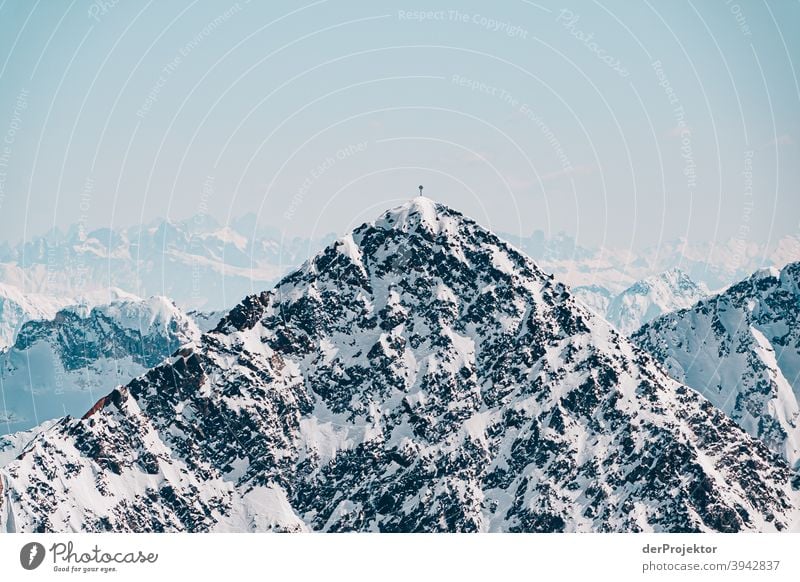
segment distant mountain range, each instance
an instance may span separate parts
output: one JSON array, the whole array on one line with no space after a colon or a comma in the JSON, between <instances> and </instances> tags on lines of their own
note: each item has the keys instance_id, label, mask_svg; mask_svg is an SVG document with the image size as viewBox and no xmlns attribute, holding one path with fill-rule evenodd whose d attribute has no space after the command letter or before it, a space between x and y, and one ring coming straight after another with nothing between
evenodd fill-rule
<instances>
[{"instance_id":1,"label":"distant mountain range","mask_svg":"<svg viewBox=\"0 0 800 582\"><path fill-rule=\"evenodd\" d=\"M725 243L711 243L680 239L666 241L662 244L641 250L610 248L593 249L578 245L572 237L562 233L548 239L541 230L523 238L507 234L501 236L525 252L544 270L553 274L572 287L598 287L607 290L610 295L617 295L635 283L677 268L697 284L712 291L717 291L748 276L760 268L775 267L780 268L800 257L800 237L788 235L767 245L733 239Z\"/></svg>"},{"instance_id":2,"label":"distant mountain range","mask_svg":"<svg viewBox=\"0 0 800 582\"><path fill-rule=\"evenodd\" d=\"M658 328L666 314L635 335L635 343L577 300L567 287L518 250L452 209L418 197L333 242L269 290L251 294L230 311L201 318L204 330L170 335L182 346L167 359L119 388L108 384L105 395L79 418L68 416L29 432L0 438L0 529L7 531L685 531L784 531L795 526L800 510L797 476L774 441L735 417L733 421L699 392L666 375L678 373L643 350L649 338L670 340L652 351L676 356L682 337ZM767 366L760 377L769 380L777 345L798 354L790 304L797 289L793 266L732 292L727 314L743 309L754 322L747 347ZM619 283L619 313L647 317L669 307L700 290L677 270L635 288ZM102 331L131 338L124 351L109 356L134 359L152 325L135 316L123 330L102 310L62 324L68 343L75 327L79 345L105 346ZM18 332L14 350L25 350L39 342L62 346L60 327L46 324L40 332ZM163 303L153 341L164 341L163 329L177 330L184 317ZM735 329L708 317L731 356L739 349L716 328ZM723 303L701 302L693 308L704 316ZM767 419L774 408L749 407ZM775 379L775 393L785 394L785 386Z\"/></svg>"},{"instance_id":3,"label":"distant mountain range","mask_svg":"<svg viewBox=\"0 0 800 582\"><path fill-rule=\"evenodd\" d=\"M57 230L12 247L6 245L0 246L0 281L30 295L75 297L117 288L139 297L158 295L169 297L184 309L214 310L232 306L244 295L270 286L289 269L297 265L332 239L333 234L317 239L284 238L275 229L259 229L253 216L247 215L226 226L220 225L207 216L198 216L179 222L163 221L122 229L99 229L85 233L75 225L64 232Z\"/></svg>"},{"instance_id":4,"label":"distant mountain range","mask_svg":"<svg viewBox=\"0 0 800 582\"><path fill-rule=\"evenodd\" d=\"M231 308L242 297L274 285L277 280L334 239L333 233L313 239L285 238L277 229L258 226L255 215L245 215L223 226L204 214L180 221L162 221L120 229L98 229L85 233L76 225L64 231L56 230L14 246L0 243L0 282L24 295L45 309L41 314L51 317L57 309L97 294L106 295L111 287L138 297L167 296L183 309L211 311ZM572 287L594 288L602 295L614 296L638 282L677 268L698 284L715 292L763 267L781 267L800 256L800 238L787 236L768 246L732 240L726 244L692 243L680 239L638 252L611 248L591 249L578 245L572 237L561 232L550 237L537 230L527 237L499 234L533 259L538 265ZM4 313L2 287L0 287L0 340L9 343L6 320L15 317Z\"/></svg>"}]
</instances>

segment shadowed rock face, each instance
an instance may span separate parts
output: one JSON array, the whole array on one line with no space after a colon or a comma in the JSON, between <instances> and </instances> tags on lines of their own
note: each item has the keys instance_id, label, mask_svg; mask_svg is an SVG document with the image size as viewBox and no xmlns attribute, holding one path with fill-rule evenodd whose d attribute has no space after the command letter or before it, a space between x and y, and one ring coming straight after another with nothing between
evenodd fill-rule
<instances>
[{"instance_id":1,"label":"shadowed rock face","mask_svg":"<svg viewBox=\"0 0 800 582\"><path fill-rule=\"evenodd\" d=\"M113 393L82 420L66 418L33 439L21 456L0 471L6 492L0 505L0 524L27 531L210 531L727 531L787 529L797 509L788 466L693 391L667 377L649 356L575 302L567 290L520 254L458 212L419 197L332 244L270 291L246 298L196 345Z\"/></svg>"}]
</instances>

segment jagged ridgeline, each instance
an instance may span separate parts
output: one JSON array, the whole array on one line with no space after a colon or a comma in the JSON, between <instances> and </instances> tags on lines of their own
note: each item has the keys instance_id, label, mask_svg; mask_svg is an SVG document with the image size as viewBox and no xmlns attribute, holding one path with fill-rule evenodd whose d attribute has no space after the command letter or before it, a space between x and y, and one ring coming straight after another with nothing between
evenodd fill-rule
<instances>
[{"instance_id":1,"label":"jagged ridgeline","mask_svg":"<svg viewBox=\"0 0 800 582\"><path fill-rule=\"evenodd\" d=\"M510 246L454 210L420 197L333 243L269 291L246 298L211 331L160 366L109 394L81 419L66 418L37 433L18 458L0 470L0 525L12 531L509 531L784 531L793 529L799 504L788 463L733 423L695 391L669 378L651 357L575 301L567 289Z\"/></svg>"}]
</instances>

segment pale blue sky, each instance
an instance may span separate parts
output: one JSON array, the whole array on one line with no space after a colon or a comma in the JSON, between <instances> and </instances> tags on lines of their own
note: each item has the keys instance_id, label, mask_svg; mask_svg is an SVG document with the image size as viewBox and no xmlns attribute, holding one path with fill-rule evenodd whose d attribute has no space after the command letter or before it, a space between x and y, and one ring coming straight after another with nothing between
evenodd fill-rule
<instances>
[{"instance_id":1,"label":"pale blue sky","mask_svg":"<svg viewBox=\"0 0 800 582\"><path fill-rule=\"evenodd\" d=\"M91 227L126 225L163 216L178 219L206 210L220 221L255 210L261 222L303 236L345 231L426 185L426 192L498 230L526 234L535 229L574 234L581 243L644 246L681 235L699 240L736 238L764 242L800 230L800 155L800 95L796 67L800 54L800 2L754 2L498 2L229 2L36 1L4 0L0 10L0 239L16 240L79 221ZM752 190L743 173L752 170Z\"/></svg>"}]
</instances>

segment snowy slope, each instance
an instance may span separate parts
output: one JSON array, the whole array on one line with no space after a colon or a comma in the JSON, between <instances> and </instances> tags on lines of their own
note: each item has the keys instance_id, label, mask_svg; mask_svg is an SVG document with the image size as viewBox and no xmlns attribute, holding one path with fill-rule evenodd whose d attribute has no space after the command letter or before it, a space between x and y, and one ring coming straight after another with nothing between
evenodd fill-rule
<instances>
[{"instance_id":1,"label":"snowy slope","mask_svg":"<svg viewBox=\"0 0 800 582\"><path fill-rule=\"evenodd\" d=\"M781 531L793 524L798 502L789 467L693 391L667 377L653 359L575 301L566 288L500 239L453 210L419 197L336 241L269 291L247 297L214 329L165 363L104 397L81 419L65 418L33 438L21 456L0 470L0 527L21 531L303 531Z\"/></svg>"},{"instance_id":2,"label":"snowy slope","mask_svg":"<svg viewBox=\"0 0 800 582\"><path fill-rule=\"evenodd\" d=\"M691 308L666 315L646 325L633 336L633 340L661 360L671 375L702 393L752 435L757 437L796 466L800 464L800 333L800 263L791 263L781 270L771 269L762 270L718 295L706 299Z\"/></svg>"},{"instance_id":3,"label":"snowy slope","mask_svg":"<svg viewBox=\"0 0 800 582\"><path fill-rule=\"evenodd\" d=\"M56 420L49 420L31 429L14 433L0 435L0 467L1 467L17 458L38 434L48 429L56 423Z\"/></svg>"},{"instance_id":4,"label":"snowy slope","mask_svg":"<svg viewBox=\"0 0 800 582\"><path fill-rule=\"evenodd\" d=\"M573 295L594 313L605 318L608 307L614 296L609 290L599 285L590 285L588 286L580 286L572 287L571 291Z\"/></svg>"},{"instance_id":5,"label":"snowy slope","mask_svg":"<svg viewBox=\"0 0 800 582\"><path fill-rule=\"evenodd\" d=\"M200 336L197 325L166 298L154 297L147 300L126 300L95 307L77 306L59 310L52 319L27 322L19 332L13 346L0 353L0 434L30 429L44 420L71 414L81 414L111 387L127 382L163 360L183 344Z\"/></svg>"}]
</instances>

